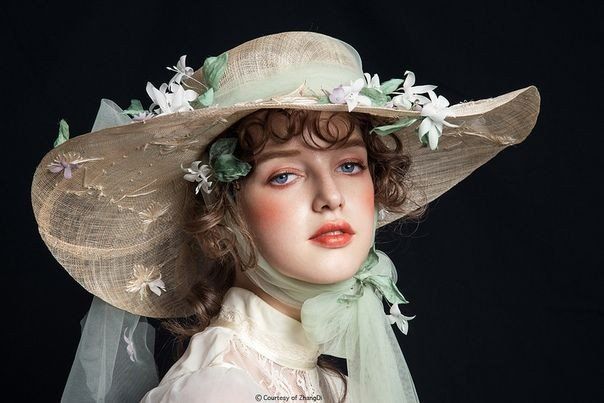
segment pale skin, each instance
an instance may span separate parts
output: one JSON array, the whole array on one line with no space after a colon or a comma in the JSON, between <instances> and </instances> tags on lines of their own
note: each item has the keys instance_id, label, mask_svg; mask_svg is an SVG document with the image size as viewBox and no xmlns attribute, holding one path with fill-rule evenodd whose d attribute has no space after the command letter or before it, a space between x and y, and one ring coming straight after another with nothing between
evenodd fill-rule
<instances>
[{"instance_id":1,"label":"pale skin","mask_svg":"<svg viewBox=\"0 0 604 403\"><path fill-rule=\"evenodd\" d=\"M265 148L255 158L255 169L241 183L241 188L237 195L237 203L257 245L259 252L273 268L290 277L316 284L330 284L351 278L366 258L372 241L374 220L374 193L373 182L368 169L367 151L358 128L343 147L323 150L315 150L305 145L302 136L296 136L286 143L279 144L269 140ZM301 310L282 303L257 287L243 273L237 272L235 286L250 290L279 311L299 321ZM345 244L324 244L312 239L320 227L330 223L347 223L354 233ZM319 145L326 144L311 133L303 133L304 136L312 136ZM322 116L328 117L331 112L323 112ZM348 124L341 120L339 124Z\"/></svg>"}]
</instances>

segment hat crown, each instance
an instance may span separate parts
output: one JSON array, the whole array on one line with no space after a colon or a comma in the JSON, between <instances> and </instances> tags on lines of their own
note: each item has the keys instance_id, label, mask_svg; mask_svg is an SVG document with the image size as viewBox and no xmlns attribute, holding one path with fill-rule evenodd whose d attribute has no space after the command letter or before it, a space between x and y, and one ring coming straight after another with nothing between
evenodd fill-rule
<instances>
[{"instance_id":1,"label":"hat crown","mask_svg":"<svg viewBox=\"0 0 604 403\"><path fill-rule=\"evenodd\" d=\"M319 95L323 95L322 89L330 91L338 85L363 77L362 63L358 52L350 45L336 38L313 32L286 32L261 37L244 43L228 51L227 68L214 95L215 105L226 106L288 94L305 84L306 89ZM194 73L199 79L204 75L201 68Z\"/></svg>"}]
</instances>

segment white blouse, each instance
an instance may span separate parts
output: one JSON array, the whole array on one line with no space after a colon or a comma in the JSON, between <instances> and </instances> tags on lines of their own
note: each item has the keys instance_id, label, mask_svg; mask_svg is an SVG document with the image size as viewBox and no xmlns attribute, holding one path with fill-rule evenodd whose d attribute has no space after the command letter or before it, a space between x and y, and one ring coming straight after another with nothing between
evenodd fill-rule
<instances>
[{"instance_id":1,"label":"white blouse","mask_svg":"<svg viewBox=\"0 0 604 403\"><path fill-rule=\"evenodd\" d=\"M343 383L337 376L327 372L316 365L319 347L308 339L300 322L280 312L249 290L233 286L225 295L221 311L212 321L209 327L192 337L185 353L167 373L158 386L147 393L140 403L195 402L215 402L310 401L337 402L343 393Z\"/></svg>"}]
</instances>

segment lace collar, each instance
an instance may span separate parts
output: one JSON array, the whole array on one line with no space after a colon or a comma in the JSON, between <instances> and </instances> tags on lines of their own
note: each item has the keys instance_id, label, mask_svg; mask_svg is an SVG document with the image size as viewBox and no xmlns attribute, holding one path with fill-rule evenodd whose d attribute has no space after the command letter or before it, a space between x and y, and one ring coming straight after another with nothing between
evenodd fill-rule
<instances>
[{"instance_id":1,"label":"lace collar","mask_svg":"<svg viewBox=\"0 0 604 403\"><path fill-rule=\"evenodd\" d=\"M222 326L234 330L243 342L263 355L280 365L297 369L311 369L315 367L319 353L319 347L308 339L301 323L274 308L251 291L237 287L231 287L224 296L221 312L213 320L211 326Z\"/></svg>"}]
</instances>

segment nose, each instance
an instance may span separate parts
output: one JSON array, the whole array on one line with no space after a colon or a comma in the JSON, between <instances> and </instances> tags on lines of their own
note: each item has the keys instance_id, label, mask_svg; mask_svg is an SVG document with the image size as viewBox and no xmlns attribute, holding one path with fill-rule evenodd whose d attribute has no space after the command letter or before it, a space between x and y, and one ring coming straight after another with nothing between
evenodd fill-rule
<instances>
[{"instance_id":1,"label":"nose","mask_svg":"<svg viewBox=\"0 0 604 403\"><path fill-rule=\"evenodd\" d=\"M323 212L325 209L332 210L343 207L345 201L344 196L335 179L330 174L326 174L316 178L316 183L315 196L313 202L313 210L317 212Z\"/></svg>"}]
</instances>

